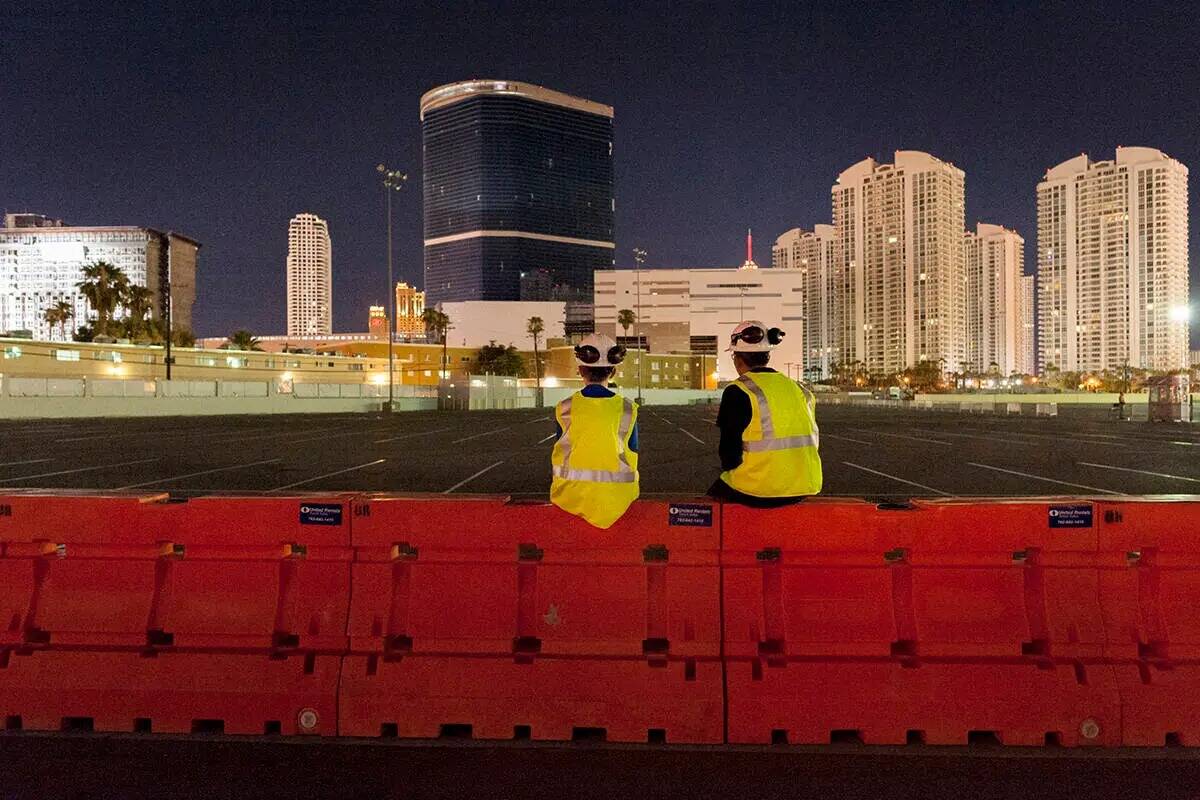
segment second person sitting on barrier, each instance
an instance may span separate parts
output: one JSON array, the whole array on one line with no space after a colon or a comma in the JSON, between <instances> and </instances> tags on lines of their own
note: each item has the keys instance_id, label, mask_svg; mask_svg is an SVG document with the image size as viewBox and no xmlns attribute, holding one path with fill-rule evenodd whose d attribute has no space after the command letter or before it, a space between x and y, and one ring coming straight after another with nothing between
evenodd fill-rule
<instances>
[{"instance_id":1,"label":"second person sitting on barrier","mask_svg":"<svg viewBox=\"0 0 1200 800\"><path fill-rule=\"evenodd\" d=\"M769 367L770 353L782 340L786 333L777 328L768 328L759 320L741 322L733 331L729 348L739 377L724 389L716 423L720 430L719 454L723 472L707 493L714 498L753 506L768 507L793 503L820 492L823 480L815 415L815 395L805 387Z\"/></svg>"},{"instance_id":2,"label":"second person sitting on barrier","mask_svg":"<svg viewBox=\"0 0 1200 800\"><path fill-rule=\"evenodd\" d=\"M608 528L618 520L639 495L637 404L607 388L607 383L625 356L625 348L605 335L592 335L585 338L574 350L580 376L585 380L585 387L557 404L555 414L558 432L551 459L553 476L550 496L553 504L599 528Z\"/></svg>"}]
</instances>

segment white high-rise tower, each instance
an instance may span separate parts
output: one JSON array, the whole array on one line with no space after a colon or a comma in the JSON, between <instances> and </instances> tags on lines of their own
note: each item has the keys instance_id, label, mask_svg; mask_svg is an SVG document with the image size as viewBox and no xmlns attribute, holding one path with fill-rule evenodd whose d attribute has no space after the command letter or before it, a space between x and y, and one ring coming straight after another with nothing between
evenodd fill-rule
<instances>
[{"instance_id":1,"label":"white high-rise tower","mask_svg":"<svg viewBox=\"0 0 1200 800\"><path fill-rule=\"evenodd\" d=\"M1115 160L1092 162L1085 153L1050 169L1037 187L1038 234L1037 273L1039 344L1039 370L1052 365L1063 371L1118 370L1125 365L1158 370L1186 368L1188 339L1188 232L1187 167L1154 148L1117 147Z\"/></svg>"},{"instance_id":2,"label":"white high-rise tower","mask_svg":"<svg viewBox=\"0 0 1200 800\"><path fill-rule=\"evenodd\" d=\"M327 335L332 333L332 311L331 245L327 222L311 213L300 213L290 220L288 232L287 282L287 331L289 336Z\"/></svg>"},{"instance_id":3,"label":"white high-rise tower","mask_svg":"<svg viewBox=\"0 0 1200 800\"><path fill-rule=\"evenodd\" d=\"M776 269L793 269L802 272L803 343L802 376L808 380L817 380L829 377L832 373L832 365L842 361L842 353L833 332L840 329L845 312L837 302L845 295L834 292L832 265L835 239L833 225L816 224L811 232L796 227L778 237L772 251L772 267Z\"/></svg>"},{"instance_id":4,"label":"white high-rise tower","mask_svg":"<svg viewBox=\"0 0 1200 800\"><path fill-rule=\"evenodd\" d=\"M997 225L978 223L975 232L967 231L964 235L966 263L966 368L973 371L986 372L995 369L1006 376L1021 369L1021 344L1024 340L1021 312L1024 260L1024 240L1016 232Z\"/></svg>"},{"instance_id":5,"label":"white high-rise tower","mask_svg":"<svg viewBox=\"0 0 1200 800\"><path fill-rule=\"evenodd\" d=\"M945 371L957 371L965 359L964 172L953 165L920 151L896 151L894 164L879 164L869 157L841 173L831 190L835 247L831 272L831 290L846 313L831 334L846 363L861 362L874 374L892 374L923 361L941 362Z\"/></svg>"}]
</instances>

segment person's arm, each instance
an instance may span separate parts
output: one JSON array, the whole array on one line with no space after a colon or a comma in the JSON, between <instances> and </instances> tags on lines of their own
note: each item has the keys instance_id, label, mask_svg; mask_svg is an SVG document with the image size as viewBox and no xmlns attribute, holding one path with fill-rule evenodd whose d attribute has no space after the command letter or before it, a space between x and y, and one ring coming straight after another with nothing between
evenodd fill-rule
<instances>
[{"instance_id":1,"label":"person's arm","mask_svg":"<svg viewBox=\"0 0 1200 800\"><path fill-rule=\"evenodd\" d=\"M742 464L743 454L743 443L742 434L751 421L752 414L749 396L742 390L732 385L726 387L723 393L716 423L720 431L720 441L718 449L722 470L731 470Z\"/></svg>"},{"instance_id":2,"label":"person's arm","mask_svg":"<svg viewBox=\"0 0 1200 800\"><path fill-rule=\"evenodd\" d=\"M631 451L635 453L639 452L639 424L635 422L633 426L628 446Z\"/></svg>"}]
</instances>

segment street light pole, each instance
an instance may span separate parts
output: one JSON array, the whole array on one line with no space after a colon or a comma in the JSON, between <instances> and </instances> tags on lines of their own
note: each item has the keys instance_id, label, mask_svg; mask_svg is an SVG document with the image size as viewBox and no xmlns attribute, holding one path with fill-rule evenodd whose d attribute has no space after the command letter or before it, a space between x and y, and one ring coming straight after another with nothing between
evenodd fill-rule
<instances>
[{"instance_id":1,"label":"street light pole","mask_svg":"<svg viewBox=\"0 0 1200 800\"><path fill-rule=\"evenodd\" d=\"M407 179L407 175L397 170L390 170L381 162L377 167L377 172L381 175L386 199L387 233L387 257L389 312L387 324L388 362L388 400L386 408L389 414L393 411L394 399L394 331L396 324L395 285L393 271L392 196L393 191L400 191Z\"/></svg>"},{"instance_id":2,"label":"street light pole","mask_svg":"<svg viewBox=\"0 0 1200 800\"><path fill-rule=\"evenodd\" d=\"M640 248L633 248L635 262L636 306L636 333L638 340L638 369L637 402L642 403L643 364L644 356L641 333L642 315L640 304L640 273L646 257L646 251Z\"/></svg>"},{"instance_id":3,"label":"street light pole","mask_svg":"<svg viewBox=\"0 0 1200 800\"><path fill-rule=\"evenodd\" d=\"M168 231L165 242L166 284L165 333L165 351L164 362L167 382L172 380L172 368L174 360L172 353L172 295L170 250L173 231Z\"/></svg>"}]
</instances>

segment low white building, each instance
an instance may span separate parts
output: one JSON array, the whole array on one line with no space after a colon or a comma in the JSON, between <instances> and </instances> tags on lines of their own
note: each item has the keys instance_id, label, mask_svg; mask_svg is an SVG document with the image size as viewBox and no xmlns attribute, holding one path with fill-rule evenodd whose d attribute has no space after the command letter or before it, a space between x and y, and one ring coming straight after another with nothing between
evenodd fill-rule
<instances>
[{"instance_id":1,"label":"low white building","mask_svg":"<svg viewBox=\"0 0 1200 800\"><path fill-rule=\"evenodd\" d=\"M45 341L71 341L73 331L95 319L95 313L78 288L86 266L103 261L121 269L133 285L146 287L152 294L151 319L165 318L169 301L173 327L191 330L199 243L187 237L140 226L73 226L37 213L6 214L0 226L0 331L30 331L35 339ZM70 306L73 316L65 325L51 325L45 321L45 311L63 301Z\"/></svg>"},{"instance_id":2,"label":"low white building","mask_svg":"<svg viewBox=\"0 0 1200 800\"><path fill-rule=\"evenodd\" d=\"M460 301L439 303L439 309L449 317L451 326L447 337L450 346L481 347L493 341L498 344L514 346L521 350L533 350L533 341L526 331L529 318L536 317L543 319L544 329L541 339L543 346L547 339L560 339L565 337L566 303L557 301Z\"/></svg>"},{"instance_id":3,"label":"low white building","mask_svg":"<svg viewBox=\"0 0 1200 800\"><path fill-rule=\"evenodd\" d=\"M736 376L730 356L725 352L732 330L741 320L754 319L782 328L787 335L772 356L771 365L780 371L801 379L803 351L803 298L806 276L801 270L777 269L696 268L686 269L599 270L594 273L595 299L595 330L637 344L639 335L647 350L654 353L697 353L716 354L718 378L724 381ZM625 308L634 312L641 319L627 330L617 324L618 313Z\"/></svg>"}]
</instances>

